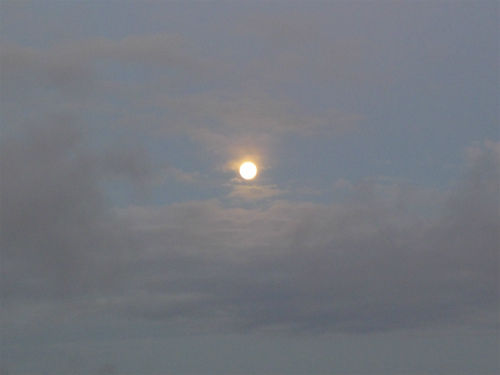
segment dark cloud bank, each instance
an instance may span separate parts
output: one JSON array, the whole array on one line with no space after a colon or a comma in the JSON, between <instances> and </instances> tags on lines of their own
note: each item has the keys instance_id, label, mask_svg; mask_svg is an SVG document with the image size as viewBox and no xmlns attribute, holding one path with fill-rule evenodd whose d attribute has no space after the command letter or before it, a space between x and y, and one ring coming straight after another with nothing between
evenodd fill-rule
<instances>
[{"instance_id":1,"label":"dark cloud bank","mask_svg":"<svg viewBox=\"0 0 500 375\"><path fill-rule=\"evenodd\" d=\"M119 174L135 178L143 160L132 154L117 152L111 156L93 154L68 117L56 116L16 137L4 137L1 149L2 255L2 303L4 324L20 327L55 317L98 320L104 316L127 320L158 321L188 330L226 331L230 330L287 333L360 333L420 329L462 328L498 333L499 271L499 162L498 145L491 142L470 146L467 176L452 191L441 195L435 214L424 213L418 187L397 188L387 198L377 194L370 183L361 183L353 188L352 198L346 202L327 205L299 202L275 201L264 207L244 209L214 201L197 201L160 207L140 206L110 209L106 203L102 180Z\"/></svg>"}]
</instances>

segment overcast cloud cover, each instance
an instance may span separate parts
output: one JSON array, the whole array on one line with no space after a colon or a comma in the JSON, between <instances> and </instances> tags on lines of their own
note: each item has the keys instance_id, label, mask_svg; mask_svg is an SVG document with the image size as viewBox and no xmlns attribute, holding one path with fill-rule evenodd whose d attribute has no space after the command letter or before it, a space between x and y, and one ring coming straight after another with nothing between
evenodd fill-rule
<instances>
[{"instance_id":1,"label":"overcast cloud cover","mask_svg":"<svg viewBox=\"0 0 500 375\"><path fill-rule=\"evenodd\" d=\"M92 374L417 374L494 374L499 372L500 145L499 140L499 5L498 1L458 2L305 2L1 1L1 7L1 332L1 374ZM254 161L260 170L255 180L243 181L236 171L245 160Z\"/></svg>"}]
</instances>

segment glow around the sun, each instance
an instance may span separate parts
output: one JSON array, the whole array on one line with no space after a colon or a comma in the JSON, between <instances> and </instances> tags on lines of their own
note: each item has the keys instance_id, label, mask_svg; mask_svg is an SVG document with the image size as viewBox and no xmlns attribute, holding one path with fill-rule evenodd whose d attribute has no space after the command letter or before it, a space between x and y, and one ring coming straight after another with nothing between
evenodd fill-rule
<instances>
[{"instance_id":1,"label":"glow around the sun","mask_svg":"<svg viewBox=\"0 0 500 375\"><path fill-rule=\"evenodd\" d=\"M257 168L255 164L251 162L245 162L240 166L240 170L239 170L241 177L248 180L248 179L252 179L256 176L257 172Z\"/></svg>"}]
</instances>

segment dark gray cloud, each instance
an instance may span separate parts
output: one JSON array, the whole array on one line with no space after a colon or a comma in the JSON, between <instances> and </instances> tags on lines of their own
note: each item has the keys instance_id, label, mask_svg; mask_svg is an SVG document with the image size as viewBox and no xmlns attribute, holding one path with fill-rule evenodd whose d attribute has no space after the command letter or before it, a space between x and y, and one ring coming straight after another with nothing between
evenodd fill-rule
<instances>
[{"instance_id":1,"label":"dark gray cloud","mask_svg":"<svg viewBox=\"0 0 500 375\"><path fill-rule=\"evenodd\" d=\"M98 155L90 152L89 146L78 126L77 118L67 115L49 115L37 124L26 125L24 132L4 137L1 150L2 254L2 301L7 304L19 298L38 296L42 298L66 298L98 289L105 289L113 283L113 275L116 270L115 252L130 248L129 239L124 229L109 212L107 201L101 182L118 174L138 178L138 163L143 167L139 177L144 177L150 167L139 157L135 157L127 151L109 151L110 155Z\"/></svg>"},{"instance_id":2,"label":"dark gray cloud","mask_svg":"<svg viewBox=\"0 0 500 375\"><path fill-rule=\"evenodd\" d=\"M2 47L3 51L0 62L2 66L2 71L1 75L2 83L2 93L12 95L12 91L17 91L26 84L30 89L43 87L48 88L57 87L64 95L73 94L82 94L88 91L92 86L94 82L91 66L86 58L71 53L57 54L50 50L42 50L4 43Z\"/></svg>"},{"instance_id":3,"label":"dark gray cloud","mask_svg":"<svg viewBox=\"0 0 500 375\"><path fill-rule=\"evenodd\" d=\"M47 304L47 310L37 310L37 320L46 313L73 314L66 303L73 300L90 316L108 313L127 318L152 320L210 330L224 329L318 333L383 331L414 328L427 329L461 326L496 331L498 306L499 193L498 146L492 142L472 146L469 151L471 165L464 181L442 199L436 214L417 214L421 201L417 187L385 197L375 194L369 182L353 188L356 192L350 202L327 205L270 201L266 206L244 209L224 205L217 201L181 203L165 206L138 206L109 210L100 182L119 173L136 176L141 160L127 154L95 155L74 124L75 120L66 116L52 116L39 126L27 128L25 134L6 139L2 147L2 302L9 319L16 321L19 309L30 309L35 297Z\"/></svg>"}]
</instances>

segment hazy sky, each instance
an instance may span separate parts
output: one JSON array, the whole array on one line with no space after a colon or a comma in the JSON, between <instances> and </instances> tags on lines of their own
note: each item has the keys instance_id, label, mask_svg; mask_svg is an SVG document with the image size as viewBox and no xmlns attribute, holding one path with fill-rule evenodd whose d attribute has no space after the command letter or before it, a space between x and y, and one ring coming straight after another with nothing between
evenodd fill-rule
<instances>
[{"instance_id":1,"label":"hazy sky","mask_svg":"<svg viewBox=\"0 0 500 375\"><path fill-rule=\"evenodd\" d=\"M49 1L2 1L1 8L1 373L22 374L499 374L499 179L499 1L491 1ZM250 160L260 169L256 178L245 182L236 171L241 163Z\"/></svg>"}]
</instances>

